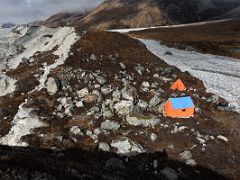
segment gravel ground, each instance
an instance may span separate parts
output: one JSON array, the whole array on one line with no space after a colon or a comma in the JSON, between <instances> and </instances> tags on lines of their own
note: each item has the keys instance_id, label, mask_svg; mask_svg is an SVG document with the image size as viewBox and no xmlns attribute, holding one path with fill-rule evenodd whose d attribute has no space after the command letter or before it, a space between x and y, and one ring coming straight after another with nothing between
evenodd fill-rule
<instances>
[{"instance_id":1,"label":"gravel ground","mask_svg":"<svg viewBox=\"0 0 240 180\"><path fill-rule=\"evenodd\" d=\"M212 55L210 54L204 54L193 51L180 50L175 48L170 48L154 40L141 40L146 46L150 51L170 65L174 65L183 71L187 71L204 82L204 84L209 92L216 94L230 102L230 105L234 107L237 112L240 112L240 64L239 60L226 57ZM165 55L166 51L170 51L173 55Z\"/></svg>"}]
</instances>

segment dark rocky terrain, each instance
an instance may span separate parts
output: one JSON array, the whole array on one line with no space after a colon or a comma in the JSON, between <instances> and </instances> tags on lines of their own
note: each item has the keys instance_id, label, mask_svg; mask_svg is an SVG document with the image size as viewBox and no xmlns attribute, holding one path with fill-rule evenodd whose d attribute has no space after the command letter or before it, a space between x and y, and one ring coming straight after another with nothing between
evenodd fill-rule
<instances>
[{"instance_id":1,"label":"dark rocky terrain","mask_svg":"<svg viewBox=\"0 0 240 180\"><path fill-rule=\"evenodd\" d=\"M226 179L222 176L212 171L200 166L193 167L185 165L184 163L169 159L166 152L146 153L131 157L117 155L112 153L102 152L90 152L77 149L69 149L62 151L54 151L32 148L13 148L1 146L0 149L0 173L1 179L7 180L24 179L32 179L36 180L43 179L53 180L58 179L104 179L108 180L113 179L146 179L146 178L163 180L170 179L194 179L199 180L203 178L215 180Z\"/></svg>"}]
</instances>

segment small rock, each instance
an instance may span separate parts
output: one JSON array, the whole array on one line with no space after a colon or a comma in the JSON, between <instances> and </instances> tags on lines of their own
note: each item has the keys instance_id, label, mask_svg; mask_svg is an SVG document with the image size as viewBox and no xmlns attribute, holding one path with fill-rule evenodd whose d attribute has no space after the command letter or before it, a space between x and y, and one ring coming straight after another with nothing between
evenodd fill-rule
<instances>
[{"instance_id":1,"label":"small rock","mask_svg":"<svg viewBox=\"0 0 240 180\"><path fill-rule=\"evenodd\" d=\"M97 107L92 107L87 113L88 116L91 116L99 112L101 110Z\"/></svg>"},{"instance_id":2,"label":"small rock","mask_svg":"<svg viewBox=\"0 0 240 180\"><path fill-rule=\"evenodd\" d=\"M71 116L73 111L74 111L74 107L75 107L71 97L65 98L67 97L62 97L64 98L58 98L60 99L56 100L62 104L59 106L63 106L65 110L64 109L65 114Z\"/></svg>"},{"instance_id":3,"label":"small rock","mask_svg":"<svg viewBox=\"0 0 240 180\"><path fill-rule=\"evenodd\" d=\"M93 134L94 133L90 130L87 130L86 133L87 136L92 136Z\"/></svg>"},{"instance_id":4,"label":"small rock","mask_svg":"<svg viewBox=\"0 0 240 180\"><path fill-rule=\"evenodd\" d=\"M120 128L120 124L119 124L116 122L108 120L105 121L101 123L101 128L105 130L116 131Z\"/></svg>"},{"instance_id":5,"label":"small rock","mask_svg":"<svg viewBox=\"0 0 240 180\"><path fill-rule=\"evenodd\" d=\"M99 149L103 151L108 152L110 151L110 147L107 143L103 142L102 142L100 143L99 144Z\"/></svg>"},{"instance_id":6,"label":"small rock","mask_svg":"<svg viewBox=\"0 0 240 180\"><path fill-rule=\"evenodd\" d=\"M166 103L166 100L163 100L158 106L158 113L163 113L164 107Z\"/></svg>"},{"instance_id":7,"label":"small rock","mask_svg":"<svg viewBox=\"0 0 240 180\"><path fill-rule=\"evenodd\" d=\"M218 135L217 138L226 142L228 142L228 138L224 137L226 136Z\"/></svg>"},{"instance_id":8,"label":"small rock","mask_svg":"<svg viewBox=\"0 0 240 180\"><path fill-rule=\"evenodd\" d=\"M201 109L198 107L196 107L195 110L196 113L201 113Z\"/></svg>"},{"instance_id":9,"label":"small rock","mask_svg":"<svg viewBox=\"0 0 240 180\"><path fill-rule=\"evenodd\" d=\"M174 97L178 97L178 94L177 93L173 93L169 96Z\"/></svg>"},{"instance_id":10,"label":"small rock","mask_svg":"<svg viewBox=\"0 0 240 180\"><path fill-rule=\"evenodd\" d=\"M99 135L101 132L99 128L95 128L97 129L94 129L94 133L95 135Z\"/></svg>"},{"instance_id":11,"label":"small rock","mask_svg":"<svg viewBox=\"0 0 240 180\"><path fill-rule=\"evenodd\" d=\"M104 110L103 113L103 117L106 118L112 118L114 115L111 110Z\"/></svg>"},{"instance_id":12,"label":"small rock","mask_svg":"<svg viewBox=\"0 0 240 180\"><path fill-rule=\"evenodd\" d=\"M30 62L28 58L24 57L23 56L22 61L24 64L30 64Z\"/></svg>"},{"instance_id":13,"label":"small rock","mask_svg":"<svg viewBox=\"0 0 240 180\"><path fill-rule=\"evenodd\" d=\"M188 159L187 161L186 159L186 164L192 166L196 166L196 161L193 159Z\"/></svg>"},{"instance_id":14,"label":"small rock","mask_svg":"<svg viewBox=\"0 0 240 180\"><path fill-rule=\"evenodd\" d=\"M158 104L160 104L162 101L161 94L160 93L156 93L154 97L150 100L149 104L151 107L155 107L156 108Z\"/></svg>"},{"instance_id":15,"label":"small rock","mask_svg":"<svg viewBox=\"0 0 240 180\"><path fill-rule=\"evenodd\" d=\"M91 60L96 61L97 61L97 59L96 55L92 54L90 58Z\"/></svg>"},{"instance_id":16,"label":"small rock","mask_svg":"<svg viewBox=\"0 0 240 180\"><path fill-rule=\"evenodd\" d=\"M166 50L165 55L171 55L172 57L173 53L169 51L168 50L167 52Z\"/></svg>"},{"instance_id":17,"label":"small rock","mask_svg":"<svg viewBox=\"0 0 240 180\"><path fill-rule=\"evenodd\" d=\"M76 126L72 126L74 127L71 127L70 132L75 135L79 134L82 135L81 129Z\"/></svg>"},{"instance_id":18,"label":"small rock","mask_svg":"<svg viewBox=\"0 0 240 180\"><path fill-rule=\"evenodd\" d=\"M148 106L148 103L146 101L140 100L139 99L138 106L141 112L142 111L143 112L147 110Z\"/></svg>"},{"instance_id":19,"label":"small rock","mask_svg":"<svg viewBox=\"0 0 240 180\"><path fill-rule=\"evenodd\" d=\"M172 132L173 134L177 134L179 131L178 127L176 126L174 126L174 128Z\"/></svg>"},{"instance_id":20,"label":"small rock","mask_svg":"<svg viewBox=\"0 0 240 180\"><path fill-rule=\"evenodd\" d=\"M47 92L51 95L55 95L59 90L60 89L60 85L59 80L58 82L55 78L52 77L48 78L48 79L46 83Z\"/></svg>"},{"instance_id":21,"label":"small rock","mask_svg":"<svg viewBox=\"0 0 240 180\"><path fill-rule=\"evenodd\" d=\"M123 63L119 63L121 68L124 69L126 69L126 67Z\"/></svg>"},{"instance_id":22,"label":"small rock","mask_svg":"<svg viewBox=\"0 0 240 180\"><path fill-rule=\"evenodd\" d=\"M154 169L157 169L158 167L158 162L159 161L155 160L154 159L153 164Z\"/></svg>"},{"instance_id":23,"label":"small rock","mask_svg":"<svg viewBox=\"0 0 240 180\"><path fill-rule=\"evenodd\" d=\"M138 64L138 65L134 67L135 71L139 72L137 73L141 75L142 75L145 70L145 69L142 65Z\"/></svg>"},{"instance_id":24,"label":"small rock","mask_svg":"<svg viewBox=\"0 0 240 180\"><path fill-rule=\"evenodd\" d=\"M157 135L155 133L151 133L150 139L152 140L150 141L155 141L157 139Z\"/></svg>"},{"instance_id":25,"label":"small rock","mask_svg":"<svg viewBox=\"0 0 240 180\"><path fill-rule=\"evenodd\" d=\"M129 115L132 111L133 106L133 102L132 101L128 101L125 100L121 101L118 103L114 105L114 108L117 114L121 116L129 116Z\"/></svg>"},{"instance_id":26,"label":"small rock","mask_svg":"<svg viewBox=\"0 0 240 180\"><path fill-rule=\"evenodd\" d=\"M121 97L122 95L120 91L119 90L115 90L112 95L112 97L114 101L118 101Z\"/></svg>"},{"instance_id":27,"label":"small rock","mask_svg":"<svg viewBox=\"0 0 240 180\"><path fill-rule=\"evenodd\" d=\"M179 132L181 132L185 130L186 129L188 128L185 126L180 126L178 129Z\"/></svg>"},{"instance_id":28,"label":"small rock","mask_svg":"<svg viewBox=\"0 0 240 180\"><path fill-rule=\"evenodd\" d=\"M184 161L192 159L192 153L189 151L185 151L179 154L182 160L186 160Z\"/></svg>"},{"instance_id":29,"label":"small rock","mask_svg":"<svg viewBox=\"0 0 240 180\"><path fill-rule=\"evenodd\" d=\"M80 108L84 107L84 105L82 101L78 101L77 103L76 101L76 107Z\"/></svg>"},{"instance_id":30,"label":"small rock","mask_svg":"<svg viewBox=\"0 0 240 180\"><path fill-rule=\"evenodd\" d=\"M123 88L121 92L122 96L122 98L126 100L135 101L137 98L137 91L135 87L129 86L127 86Z\"/></svg>"},{"instance_id":31,"label":"small rock","mask_svg":"<svg viewBox=\"0 0 240 180\"><path fill-rule=\"evenodd\" d=\"M178 176L175 170L172 169L168 167L167 167L161 171L161 174L168 180L178 180Z\"/></svg>"},{"instance_id":32,"label":"small rock","mask_svg":"<svg viewBox=\"0 0 240 180\"><path fill-rule=\"evenodd\" d=\"M87 94L89 95L85 95L83 101L85 103L93 103L97 101L97 96L93 94Z\"/></svg>"},{"instance_id":33,"label":"small rock","mask_svg":"<svg viewBox=\"0 0 240 180\"><path fill-rule=\"evenodd\" d=\"M149 88L150 86L151 85L147 82L144 82L140 85L145 88Z\"/></svg>"},{"instance_id":34,"label":"small rock","mask_svg":"<svg viewBox=\"0 0 240 180\"><path fill-rule=\"evenodd\" d=\"M160 77L159 74L157 74L157 73L152 76L155 78L159 78Z\"/></svg>"},{"instance_id":35,"label":"small rock","mask_svg":"<svg viewBox=\"0 0 240 180\"><path fill-rule=\"evenodd\" d=\"M85 88L79 91L77 91L77 94L79 98L84 98L87 94L88 96L89 92L87 88Z\"/></svg>"},{"instance_id":36,"label":"small rock","mask_svg":"<svg viewBox=\"0 0 240 180\"><path fill-rule=\"evenodd\" d=\"M96 80L97 80L98 83L102 85L106 83L107 81L104 77L100 76L98 76Z\"/></svg>"},{"instance_id":37,"label":"small rock","mask_svg":"<svg viewBox=\"0 0 240 180\"><path fill-rule=\"evenodd\" d=\"M106 85L101 88L101 92L105 95L107 95L113 91L112 87L110 85Z\"/></svg>"}]
</instances>

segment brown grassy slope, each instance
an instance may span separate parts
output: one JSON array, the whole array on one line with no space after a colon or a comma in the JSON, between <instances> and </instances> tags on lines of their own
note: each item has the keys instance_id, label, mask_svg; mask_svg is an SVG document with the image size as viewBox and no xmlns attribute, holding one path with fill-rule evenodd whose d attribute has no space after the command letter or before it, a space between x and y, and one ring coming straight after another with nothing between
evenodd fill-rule
<instances>
[{"instance_id":1,"label":"brown grassy slope","mask_svg":"<svg viewBox=\"0 0 240 180\"><path fill-rule=\"evenodd\" d=\"M112 85L122 87L121 80L120 82L114 78L116 73L120 77L122 76L117 73L122 69L118 66L118 62L124 63L127 68L127 72L133 74L137 83L135 86L141 99L148 101L153 97L147 93L141 93L139 88L141 83L144 81L153 82L157 80L152 77L155 72L155 67L161 67L166 68L171 67L152 54L141 44L137 41L121 34L115 33L92 31L83 36L80 41L73 46L72 51L74 55L65 62L65 67L80 68L92 71L99 69L107 74L108 83ZM230 177L237 177L239 172L238 173L237 166L238 162L236 160L239 156L239 146L234 142L238 142L240 137L239 135L238 128L240 128L239 120L239 115L229 112L221 112L215 109L215 107L203 101L199 101L194 97L194 101L197 106L202 108L202 114L196 114L196 118L187 121L183 120L170 119L161 117L162 122L167 122L171 124L178 122L182 125L186 125L197 130L201 133L222 134L226 135L230 138L229 143L224 144L217 140L217 141L211 143L207 146L206 151L202 151L198 146L194 151L194 157L201 165L214 169L215 164L217 167L217 171ZM129 137L144 145L148 149L153 152L165 149L167 150L171 158L176 159L178 158L178 153L182 151L183 149L192 147L196 141L193 136L184 134L174 135L158 127L153 131L159 135L159 140L153 144L146 138L135 136L134 133L129 135ZM202 96L208 97L202 82L192 77L187 73L183 73L176 68L169 75L175 74L183 80L188 87L191 86L195 87L202 98ZM144 76L140 76L133 70L137 63L139 63L146 68L150 70L150 73L144 73ZM86 61L91 54L94 54L98 57L103 57L101 61L93 62ZM169 89L170 84L161 84L161 88L165 90L164 96L168 97L171 93ZM141 128L127 125L125 129L136 131L146 130ZM104 141L110 142L110 138L120 136L120 134L111 134L111 137L104 137ZM118 54L117 61L113 61L107 57L114 54ZM71 86L75 86L77 79L71 79ZM169 144L174 144L174 148L172 151L169 147ZM59 76L57 70L55 76ZM119 120L114 117L115 122ZM220 158L225 161L219 161ZM124 123L121 119L120 123ZM199 126L196 122L200 122ZM67 124L71 121L65 123Z\"/></svg>"},{"instance_id":2,"label":"brown grassy slope","mask_svg":"<svg viewBox=\"0 0 240 180\"><path fill-rule=\"evenodd\" d=\"M68 25L76 27L81 31L91 29L109 29L120 28L141 27L146 27L156 25L163 25L171 23L170 19L169 19L164 10L160 9L162 8L156 4L158 2L155 0L145 1L141 0L131 1L131 2L119 0L113 0L111 1L106 1L101 4L90 12L81 14L72 13L61 13L54 15L46 20L43 24L52 27L60 26L64 25Z\"/></svg>"},{"instance_id":3,"label":"brown grassy slope","mask_svg":"<svg viewBox=\"0 0 240 180\"><path fill-rule=\"evenodd\" d=\"M24 65L20 65L17 69L7 74L16 77L18 71L22 74L18 84L18 88L19 92L14 93L11 98L8 96L0 98L0 109L1 107L0 119L8 114L12 115L5 121L0 121L0 132L2 136L8 133L4 128L10 128L10 123L17 110L17 106L26 99L30 99L29 107L36 109L36 113L43 118L43 122L48 122L49 127L45 127L34 130L34 134L23 137L31 146L47 148L57 147L62 148L81 148L91 151L97 148L98 144L94 143L92 139L87 136L73 136L69 134L69 129L74 125L78 126L84 131L87 129L92 131L100 127L100 123L104 121L104 118L96 119L92 117L85 118L81 116L91 108L97 104L90 104L82 109L76 108L73 113L73 116L60 118L53 114L59 104L56 100L60 97L76 97L76 91L89 86L89 82L93 82L93 79L86 82L79 77L81 70L85 72L95 72L99 70L106 75L107 84L116 87L123 88L123 82L120 80L125 77L121 71L125 71L133 77L139 98L148 102L155 95L150 92L140 92L140 86L143 81L151 83L156 82L160 85L156 88L163 88L162 98L168 98L172 92L169 90L170 82L166 83L157 78L153 78L153 74L157 73L156 67L164 68L159 72L162 76L170 78L174 74L182 79L187 85L197 89L196 93L200 96L199 98L193 97L195 105L201 108L202 113L196 113L195 118L187 119L175 119L160 117L161 123L168 124L170 128L165 129L158 125L154 128L148 128L131 126L118 116L114 116L112 120L119 122L122 126L120 130L106 135L102 134L99 138L99 142L105 142L109 143L114 139L124 136L123 132L130 131L127 137L141 144L151 152L157 152L166 149L170 159L178 160L180 152L189 149L193 152L194 158L199 165L209 168L228 177L238 177L239 173L239 145L235 142L239 142L239 115L231 112L223 112L216 109L217 106L200 99L211 96L206 93L202 82L186 73L181 72L179 69L169 66L147 50L144 45L129 37L118 33L91 31L86 34L76 43L72 46L71 55L64 64L51 71L50 76L60 79L64 86L70 85L72 90L60 90L56 95L50 96L44 88L42 91L23 95L20 92L26 92L32 89L36 86L33 76L42 65L44 59L50 63L56 58L46 54L40 54L36 63L33 67L26 70ZM228 144L216 139L208 143L205 151L202 151L201 146L194 135L190 131L191 127L202 134L213 134L215 137L220 134L227 136L229 140ZM186 126L190 128L182 133L172 134L171 131L177 121L180 125L178 126ZM154 142L150 141L149 136L142 136L137 133L142 131L149 133L155 132L159 138ZM144 71L144 75L139 75L134 69L138 63L150 71ZM120 62L126 64L126 70L123 70L120 66ZM97 60L91 60L91 54L96 54ZM157 112L151 112L147 111L146 115L152 114L158 116ZM64 136L62 141L56 138L58 136ZM164 71L168 68L172 68L170 72ZM185 92L187 96L192 94L192 92ZM195 144L199 145L193 149L191 149ZM107 95L104 99L111 98ZM96 106L101 106L102 101ZM43 138L38 134L44 134ZM73 137L78 141L73 141ZM11 105L11 108L5 108ZM174 145L173 149L170 145ZM26 86L19 86L22 84ZM87 123L90 121L94 123Z\"/></svg>"},{"instance_id":4,"label":"brown grassy slope","mask_svg":"<svg viewBox=\"0 0 240 180\"><path fill-rule=\"evenodd\" d=\"M134 27L143 27L155 25L162 25L170 22L169 20L162 10L152 1L137 1L133 3L123 2L119 0L115 0L110 2L105 2L99 6L80 20L72 21L71 25L76 27L81 30L85 30L90 28L105 29L123 28Z\"/></svg>"},{"instance_id":5,"label":"brown grassy slope","mask_svg":"<svg viewBox=\"0 0 240 180\"><path fill-rule=\"evenodd\" d=\"M44 25L48 27L53 27L66 26L68 25L73 21L79 20L84 17L84 13L59 13L57 14L56 14L50 17L44 21L43 20L42 25Z\"/></svg>"},{"instance_id":6,"label":"brown grassy slope","mask_svg":"<svg viewBox=\"0 0 240 180\"><path fill-rule=\"evenodd\" d=\"M171 46L176 46L181 48L185 48L189 45L205 53L210 53L220 55L228 56L236 58L240 58L240 19L232 19L234 20L229 20L222 22L209 23L200 25L192 25L181 27L162 28L156 29L152 29L143 31L135 32L130 33L130 35L136 37L141 38L161 40L162 42L167 44Z\"/></svg>"}]
</instances>

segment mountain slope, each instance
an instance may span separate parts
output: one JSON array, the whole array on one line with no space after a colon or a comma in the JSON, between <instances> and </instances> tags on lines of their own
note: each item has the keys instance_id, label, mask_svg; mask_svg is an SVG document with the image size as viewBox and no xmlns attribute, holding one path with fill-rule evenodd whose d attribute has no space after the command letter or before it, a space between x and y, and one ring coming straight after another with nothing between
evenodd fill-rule
<instances>
[{"instance_id":1,"label":"mountain slope","mask_svg":"<svg viewBox=\"0 0 240 180\"><path fill-rule=\"evenodd\" d=\"M219 19L223 14L227 13L235 8L240 2L235 0L228 1L224 0L223 1L209 0L147 0L149 1L141 0L110 0L106 1L90 12L83 15L71 14L67 13L66 15L62 14L56 15L46 20L45 24L49 25L49 26L63 23L76 27L81 30L86 30L90 28L106 29L129 28L144 27L174 24L188 23L192 22L203 21L210 19ZM238 10L236 10L224 17L229 18L234 17ZM58 21L60 23L55 23Z\"/></svg>"},{"instance_id":2,"label":"mountain slope","mask_svg":"<svg viewBox=\"0 0 240 180\"><path fill-rule=\"evenodd\" d=\"M228 12L221 16L222 18L226 17L225 18L233 17L236 18L240 18L240 5L238 6L232 10Z\"/></svg>"},{"instance_id":3,"label":"mountain slope","mask_svg":"<svg viewBox=\"0 0 240 180\"><path fill-rule=\"evenodd\" d=\"M11 49L16 49L23 42L21 51L8 51L8 60L4 75L14 80L15 87L11 90L0 94L0 144L15 146L29 146L37 148L53 149L57 152L74 148L87 150L88 152L105 151L109 154L123 154L130 155L134 154L155 153L165 149L170 159L181 161L196 168L202 166L227 177L236 178L239 172L239 146L238 142L240 136L238 132L240 127L239 115L230 111L226 111L228 103L217 96L206 92L204 85L199 79L193 77L187 72L182 72L178 69L165 63L151 52L139 41L122 34L100 31L90 31L83 34L73 28L68 27L50 28L33 26L35 27L27 27L27 31L13 43ZM168 97L192 96L196 109L195 117L187 119L174 119L163 116L163 106ZM169 89L172 83L179 78L182 79L187 87L195 90L183 92L173 91ZM9 89L9 78L0 79L1 89ZM159 160L155 168L159 170L156 176L162 176L162 167ZM174 173L181 178L182 169ZM219 158L227 160L219 162ZM146 159L152 162L155 159ZM189 155L186 159L185 154Z\"/></svg>"}]
</instances>

